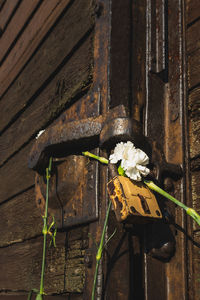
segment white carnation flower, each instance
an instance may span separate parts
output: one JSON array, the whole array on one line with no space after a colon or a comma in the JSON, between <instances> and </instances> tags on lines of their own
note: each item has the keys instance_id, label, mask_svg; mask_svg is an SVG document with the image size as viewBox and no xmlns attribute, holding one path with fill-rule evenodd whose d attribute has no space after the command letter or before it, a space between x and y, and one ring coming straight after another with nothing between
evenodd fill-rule
<instances>
[{"instance_id":1,"label":"white carnation flower","mask_svg":"<svg viewBox=\"0 0 200 300\"><path fill-rule=\"evenodd\" d=\"M120 159L121 161L121 166L124 170L126 175L130 178L137 181L141 181L142 179L141 175L146 176L148 175L150 171L146 166L149 162L149 159L145 152L144 152L140 149L136 149L133 144L133 143L129 141L126 143L122 143L122 142L117 144L112 155L110 155L109 159L111 163L117 163Z\"/></svg>"},{"instance_id":2,"label":"white carnation flower","mask_svg":"<svg viewBox=\"0 0 200 300\"><path fill-rule=\"evenodd\" d=\"M126 143L121 142L117 144L114 150L114 153L110 155L109 159L111 163L115 164L116 163L120 160L127 158L128 158L130 152L134 149L135 149L134 144L129 141Z\"/></svg>"}]
</instances>

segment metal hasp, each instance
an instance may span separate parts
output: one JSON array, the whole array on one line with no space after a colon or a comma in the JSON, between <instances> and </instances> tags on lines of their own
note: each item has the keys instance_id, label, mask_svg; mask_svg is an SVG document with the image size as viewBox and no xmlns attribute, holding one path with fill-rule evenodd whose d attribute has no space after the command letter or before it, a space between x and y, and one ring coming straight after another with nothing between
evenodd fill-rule
<instances>
[{"instance_id":1,"label":"metal hasp","mask_svg":"<svg viewBox=\"0 0 200 300\"><path fill-rule=\"evenodd\" d=\"M138 223L143 224L153 220L162 218L162 214L159 207L156 199L153 193L146 187L144 183L138 182L133 181L126 177L121 176L117 176L110 180L107 185L108 193L113 204L114 209L116 217L119 222Z\"/></svg>"},{"instance_id":2,"label":"metal hasp","mask_svg":"<svg viewBox=\"0 0 200 300\"><path fill-rule=\"evenodd\" d=\"M78 151L80 153L84 150L89 150L88 146L93 148L99 146L110 150L117 142L131 140L137 145L145 144L146 141L142 134L142 128L138 121L133 121L128 118L128 114L124 106L120 105L112 109L107 114L76 121L65 123L61 122L47 129L35 142L29 156L28 167L42 174L48 164L49 156L58 157L68 155Z\"/></svg>"},{"instance_id":3,"label":"metal hasp","mask_svg":"<svg viewBox=\"0 0 200 300\"><path fill-rule=\"evenodd\" d=\"M94 221L98 216L97 186L98 182L97 161L92 161L88 162L87 158L81 155L81 151L88 150L88 145L93 149L99 146L109 151L114 148L117 142L131 140L137 146L143 149L150 157L154 178L160 181L166 173L172 174L179 177L181 174L181 169L179 165L168 164L165 160L165 158L159 147L152 141L150 146L148 139L144 137L140 123L128 117L128 113L124 106L120 105L112 109L104 115L83 119L78 121L64 122L65 118L61 118L55 125L47 129L36 141L30 153L28 164L30 168L36 171L35 187L36 189L36 204L43 215L45 204L45 192L46 186L44 178L44 174L50 157L54 157L54 164L50 190L49 211L56 218L57 224L60 228L84 223ZM143 199L152 199L156 207L155 212L158 211L159 215L153 214L151 210L148 214L141 210L137 212L148 220L154 218L161 218L162 214L152 193L150 191L149 197L142 195L136 199L144 206L147 201ZM124 221L137 220L136 215L131 208L135 206L130 204L126 215L121 218L119 210L116 214L119 221ZM130 195L123 197L121 192L122 205ZM92 205L88 199L92 199L96 198ZM130 183L124 182L128 190ZM122 177L118 184L122 186L121 181L124 179ZM116 180L111 183L113 183L117 185ZM142 220L138 222L145 223Z\"/></svg>"},{"instance_id":4,"label":"metal hasp","mask_svg":"<svg viewBox=\"0 0 200 300\"><path fill-rule=\"evenodd\" d=\"M44 178L45 169L48 165L49 157L53 157L54 161L50 188L49 213L55 217L58 227L66 227L94 221L98 216L98 203L97 196L98 174L96 161L90 161L80 153L85 150L94 149L99 146L105 148L109 151L113 148L117 142L131 140L137 145L141 147L147 148L148 143L142 134L142 130L139 123L128 118L128 113L122 104L112 109L106 114L77 121L67 122L62 121L64 118L57 122L57 124L47 129L36 141L30 153L28 164L30 168L36 171L36 178L35 182L36 190L36 204L43 215L45 204L45 192L46 186Z\"/></svg>"}]
</instances>

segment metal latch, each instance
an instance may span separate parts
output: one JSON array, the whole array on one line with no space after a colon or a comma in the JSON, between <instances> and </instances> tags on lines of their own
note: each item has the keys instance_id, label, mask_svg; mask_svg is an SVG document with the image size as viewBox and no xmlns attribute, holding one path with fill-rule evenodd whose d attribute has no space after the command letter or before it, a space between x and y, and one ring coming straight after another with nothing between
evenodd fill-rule
<instances>
[{"instance_id":1,"label":"metal latch","mask_svg":"<svg viewBox=\"0 0 200 300\"><path fill-rule=\"evenodd\" d=\"M140 148L144 148L147 141L144 135L143 137L141 124L135 120L131 120L128 116L128 113L126 109L123 105L119 105L104 115L70 122L65 122L59 121L56 125L49 128L37 139L30 153L28 163L28 167L42 174L48 165L49 156L60 157L60 153L67 155L72 154L76 151L82 152L84 149L89 150L88 147L93 148L100 146L101 148L111 149L117 142L130 140L133 141L136 146L140 146Z\"/></svg>"},{"instance_id":2,"label":"metal latch","mask_svg":"<svg viewBox=\"0 0 200 300\"><path fill-rule=\"evenodd\" d=\"M117 220L120 222L137 223L145 223L151 220L156 219L162 219L162 214L159 207L156 199L154 195L149 188L145 186L142 182L137 182L133 181L126 177L120 176L115 176L112 180L108 182L107 186L109 195L113 205Z\"/></svg>"},{"instance_id":3,"label":"metal latch","mask_svg":"<svg viewBox=\"0 0 200 300\"><path fill-rule=\"evenodd\" d=\"M141 125L136 121L132 120L128 117L128 113L124 106L121 105L112 109L106 114L77 121L68 122L58 121L56 125L49 128L37 139L30 153L28 164L30 168L36 171L36 178L35 182L36 194L36 204L43 214L45 203L45 191L46 185L44 175L45 169L48 165L49 157L52 156L54 160L50 190L49 211L56 218L57 224L60 228L91 222L98 218L98 165L96 161L90 161L89 163L87 158L81 155L81 151L93 149L100 146L108 151L114 147L117 142L131 140L137 145L145 147L146 139L143 137Z\"/></svg>"},{"instance_id":4,"label":"metal latch","mask_svg":"<svg viewBox=\"0 0 200 300\"><path fill-rule=\"evenodd\" d=\"M49 157L54 157L53 183L50 192L49 210L52 212L56 219L59 227L66 227L93 221L98 218L98 178L97 161L88 163L86 158L80 155L82 151L87 150L94 149L99 146L109 151L114 148L117 142L130 140L138 147L145 151L156 168L157 174L157 179L160 179L164 173L172 170L173 173L180 174L180 166L172 165L167 164L162 153L155 147L154 142L150 144L146 137L142 134L142 128L140 123L128 117L128 113L124 106L120 105L112 109L105 114L77 121L67 122L60 119L55 126L50 127L36 140L29 157L29 167L37 172L36 177L36 202L42 213L44 208L45 198L45 182L44 177L45 169L48 165ZM145 189L141 188L140 192L136 192L138 196L131 196L126 193L124 198L121 191L121 199L137 199L137 203L142 204L127 206L127 213L122 217L128 220L133 215L140 214L145 218L161 218L161 213L154 196L150 193L143 195ZM118 177L119 182L124 181L122 185L126 185L126 191L134 194L132 184L128 184L125 179ZM118 214L118 219L122 221L119 211ZM154 204L154 209L151 203L150 198ZM76 190L76 195L71 192ZM92 199L91 204L87 199ZM132 213L135 207L136 212ZM70 160L65 158L70 156ZM79 174L76 173L80 170Z\"/></svg>"}]
</instances>

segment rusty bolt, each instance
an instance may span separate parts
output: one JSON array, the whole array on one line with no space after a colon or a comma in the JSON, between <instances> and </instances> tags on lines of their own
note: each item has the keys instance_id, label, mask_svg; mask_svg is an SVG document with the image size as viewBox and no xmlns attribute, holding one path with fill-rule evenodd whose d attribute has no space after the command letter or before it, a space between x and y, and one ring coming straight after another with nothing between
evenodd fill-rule
<instances>
[{"instance_id":1,"label":"rusty bolt","mask_svg":"<svg viewBox=\"0 0 200 300\"><path fill-rule=\"evenodd\" d=\"M155 248L151 249L151 251L149 253L151 256L162 260L163 259L169 260L174 254L175 252L175 242L173 241L169 241L165 243L159 248Z\"/></svg>"}]
</instances>

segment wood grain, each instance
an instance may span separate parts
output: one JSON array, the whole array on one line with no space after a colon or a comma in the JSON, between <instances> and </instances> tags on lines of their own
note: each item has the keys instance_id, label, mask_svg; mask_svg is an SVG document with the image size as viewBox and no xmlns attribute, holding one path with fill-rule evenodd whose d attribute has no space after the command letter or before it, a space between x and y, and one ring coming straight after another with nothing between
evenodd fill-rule
<instances>
[{"instance_id":1,"label":"wood grain","mask_svg":"<svg viewBox=\"0 0 200 300\"><path fill-rule=\"evenodd\" d=\"M20 75L1 100L0 103L1 118L0 123L0 132L8 124L10 120L14 119L16 115L20 111L25 109L26 107L37 95L51 79L52 73L56 71L59 65L63 64L63 60L72 54L81 39L88 30L93 26L93 22L91 18L91 12L90 1L86 0L82 1L77 1L73 3L72 7L69 8L47 38ZM81 10L81 14L77 13Z\"/></svg>"},{"instance_id":2,"label":"wood grain","mask_svg":"<svg viewBox=\"0 0 200 300\"><path fill-rule=\"evenodd\" d=\"M111 50L112 52L111 57L110 84L112 92L112 96L110 102L110 107L113 107L123 103L127 108L130 100L130 68L126 67L131 63L129 55L126 54L129 53L130 45L130 1L113 1L112 6L112 29L111 42L112 46ZM118 22L120 18L120 27Z\"/></svg>"},{"instance_id":3,"label":"wood grain","mask_svg":"<svg viewBox=\"0 0 200 300\"><path fill-rule=\"evenodd\" d=\"M39 288L40 280L42 254L43 238L39 237L34 239L29 240L23 243L16 244L9 247L0 248L0 290L4 289L13 290L17 290L20 288L21 290L28 291L34 288ZM61 234L58 233L56 243L57 241L57 247L55 248L48 249L46 259L47 265L46 270L45 291L48 293L56 292L60 292L64 291L65 260L65 243L66 235L65 233Z\"/></svg>"},{"instance_id":4,"label":"wood grain","mask_svg":"<svg viewBox=\"0 0 200 300\"><path fill-rule=\"evenodd\" d=\"M49 30L52 26L55 21L62 12L65 7L66 7L70 0L53 0L51 1L43 1L41 5L36 12L16 43L7 57L4 61L1 67L0 79L1 83L0 88L0 96L7 88L34 52L45 35Z\"/></svg>"},{"instance_id":5,"label":"wood grain","mask_svg":"<svg viewBox=\"0 0 200 300\"><path fill-rule=\"evenodd\" d=\"M200 49L197 50L192 53L193 54L188 55L188 88L192 88L199 84L200 82L200 76L199 72L200 64Z\"/></svg>"},{"instance_id":6,"label":"wood grain","mask_svg":"<svg viewBox=\"0 0 200 300\"><path fill-rule=\"evenodd\" d=\"M0 206L0 247L7 246L12 244L21 242L41 234L43 221L39 210L36 206L35 199L35 191L33 187L9 201L5 203Z\"/></svg>"},{"instance_id":7,"label":"wood grain","mask_svg":"<svg viewBox=\"0 0 200 300\"><path fill-rule=\"evenodd\" d=\"M5 29L5 27L9 21L10 18L14 10L18 4L21 0L13 0L11 1L6 1L6 2L1 11L0 12L0 27L3 32Z\"/></svg>"},{"instance_id":8,"label":"wood grain","mask_svg":"<svg viewBox=\"0 0 200 300\"><path fill-rule=\"evenodd\" d=\"M200 155L200 120L196 119L194 119L190 122L189 127L189 132L190 150L190 158L192 158L192 159Z\"/></svg>"},{"instance_id":9,"label":"wood grain","mask_svg":"<svg viewBox=\"0 0 200 300\"><path fill-rule=\"evenodd\" d=\"M196 22L191 26L187 29L186 34L187 52L187 54L190 54L200 48L200 33L199 29L200 25L200 20L197 22ZM200 12L199 13L200 15Z\"/></svg>"},{"instance_id":10,"label":"wood grain","mask_svg":"<svg viewBox=\"0 0 200 300\"><path fill-rule=\"evenodd\" d=\"M193 281L194 291L193 299L199 299L200 297L200 283L199 279L200 261L199 253L200 249L200 232L198 231L199 232L195 232L193 236L193 241L194 239L195 243L198 243L198 247L197 245L193 245L193 270L192 277Z\"/></svg>"},{"instance_id":11,"label":"wood grain","mask_svg":"<svg viewBox=\"0 0 200 300\"><path fill-rule=\"evenodd\" d=\"M28 107L16 122L8 128L0 138L0 146L1 150L0 155L0 160L1 164L6 161L9 157L25 144L28 140L38 132L41 128L45 128L46 124L53 120L64 108L66 104L70 102L77 95L84 91L88 84L90 75L91 51L91 40L89 37L73 55L66 63L62 69L55 76L51 82L36 98L32 105Z\"/></svg>"},{"instance_id":12,"label":"wood grain","mask_svg":"<svg viewBox=\"0 0 200 300\"><path fill-rule=\"evenodd\" d=\"M45 279L45 292L48 294L70 292L81 293L83 290L85 274L84 260L85 250L88 246L88 226L69 230L66 237L66 233L57 233L56 240L56 248L47 248ZM26 241L23 243L14 244L9 247L0 248L0 266L1 270L0 275L0 290L8 290L13 291L17 290L28 291L33 288L39 288L42 255L43 237L38 237Z\"/></svg>"},{"instance_id":13,"label":"wood grain","mask_svg":"<svg viewBox=\"0 0 200 300\"><path fill-rule=\"evenodd\" d=\"M0 0L0 11L1 11L6 2L6 0Z\"/></svg>"},{"instance_id":14,"label":"wood grain","mask_svg":"<svg viewBox=\"0 0 200 300\"><path fill-rule=\"evenodd\" d=\"M189 93L188 110L189 108L189 142L190 158L193 159L199 156L200 154L200 103L199 99L200 95L200 87L198 87L194 89ZM194 165L194 161L192 162L193 168L194 168L198 167Z\"/></svg>"},{"instance_id":15,"label":"wood grain","mask_svg":"<svg viewBox=\"0 0 200 300\"><path fill-rule=\"evenodd\" d=\"M187 24L192 22L198 18L199 18L200 14L200 1L198 0L186 0L186 20Z\"/></svg>"},{"instance_id":16,"label":"wood grain","mask_svg":"<svg viewBox=\"0 0 200 300\"><path fill-rule=\"evenodd\" d=\"M14 16L9 24L5 33L2 37L1 41L0 54L0 62L2 63L4 57L21 30L28 20L33 11L36 7L38 4L40 0L31 0L27 1L23 1L17 10Z\"/></svg>"},{"instance_id":17,"label":"wood grain","mask_svg":"<svg viewBox=\"0 0 200 300\"><path fill-rule=\"evenodd\" d=\"M198 87L189 92L188 103L188 109L193 118L195 118L195 115L198 119L199 118L200 104L200 87Z\"/></svg>"},{"instance_id":18,"label":"wood grain","mask_svg":"<svg viewBox=\"0 0 200 300\"><path fill-rule=\"evenodd\" d=\"M72 97L85 88L84 82L87 80L90 73L88 69L88 58L90 61L91 54L88 53L88 42L90 45L90 38L88 41L82 45L82 51L81 48L77 52L78 60L76 55L72 57L60 73L59 71L53 82L36 98L36 103L29 107L29 110L24 112L21 118L18 119L18 124L21 128L19 138L21 137L23 141L27 141L29 135L29 139L34 131L34 134L45 127L45 123L49 117L55 119L57 114L67 102L69 103ZM34 172L28 169L28 157L35 139L29 143L19 151L0 168L0 202L5 200L28 188L34 184ZM90 98L86 97L82 106L82 99L73 104L67 111L65 115L66 121L74 120L75 117L79 118L92 113L95 100L88 110L88 102ZM13 136L10 146L18 139ZM86 64L81 62L85 61L81 53L84 53L84 57L86 57ZM27 129L27 133L21 131L23 127ZM25 140L23 140L23 134L25 134ZM15 125L11 127L17 129ZM45 104L46 100L50 101ZM32 132L30 136L30 128ZM26 121L28 127L26 128Z\"/></svg>"},{"instance_id":19,"label":"wood grain","mask_svg":"<svg viewBox=\"0 0 200 300\"><path fill-rule=\"evenodd\" d=\"M29 170L28 167L28 156L33 144L33 142L31 142L7 162L4 166L5 167L0 168L0 202L2 202L7 199L17 194L34 185L34 172Z\"/></svg>"},{"instance_id":20,"label":"wood grain","mask_svg":"<svg viewBox=\"0 0 200 300\"><path fill-rule=\"evenodd\" d=\"M199 201L200 189L199 183L200 177L200 172L198 171L196 172L192 172L191 177L192 194L193 209L194 208L199 214L200 212L200 205ZM195 230L199 229L199 227L196 222L193 222L193 230Z\"/></svg>"}]
</instances>

